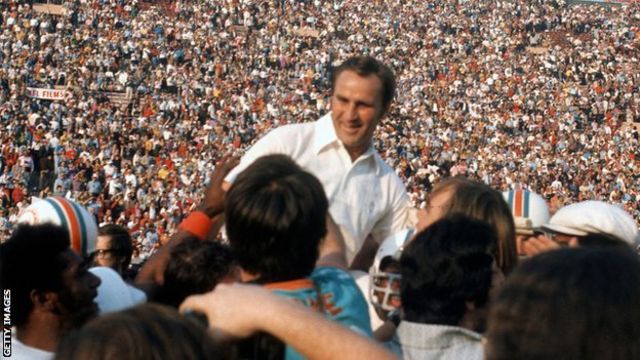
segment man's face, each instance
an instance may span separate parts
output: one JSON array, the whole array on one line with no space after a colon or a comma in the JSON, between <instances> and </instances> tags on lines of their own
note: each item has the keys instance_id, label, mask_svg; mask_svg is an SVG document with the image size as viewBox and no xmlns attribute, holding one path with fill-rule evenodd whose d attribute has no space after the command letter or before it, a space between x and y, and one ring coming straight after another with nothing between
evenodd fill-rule
<instances>
[{"instance_id":1,"label":"man's face","mask_svg":"<svg viewBox=\"0 0 640 360\"><path fill-rule=\"evenodd\" d=\"M70 248L61 255L68 264L62 275L63 283L63 287L58 296L60 313L69 319L72 326L77 327L82 325L87 321L97 315L98 311L98 305L94 300L97 295L97 289L100 284L100 279L88 271L89 265L89 261L83 261L81 257L72 250Z\"/></svg>"},{"instance_id":2,"label":"man's face","mask_svg":"<svg viewBox=\"0 0 640 360\"><path fill-rule=\"evenodd\" d=\"M382 82L375 74L363 77L352 71L346 70L339 74L336 80L331 100L332 119L337 136L354 160L367 150L371 143L374 131L383 114L382 99Z\"/></svg>"},{"instance_id":3,"label":"man's face","mask_svg":"<svg viewBox=\"0 0 640 360\"><path fill-rule=\"evenodd\" d=\"M117 255L112 246L111 236L105 235L99 235L97 238L96 249L93 257L93 261L96 266L101 266L110 267L119 272L118 265L118 259Z\"/></svg>"}]
</instances>

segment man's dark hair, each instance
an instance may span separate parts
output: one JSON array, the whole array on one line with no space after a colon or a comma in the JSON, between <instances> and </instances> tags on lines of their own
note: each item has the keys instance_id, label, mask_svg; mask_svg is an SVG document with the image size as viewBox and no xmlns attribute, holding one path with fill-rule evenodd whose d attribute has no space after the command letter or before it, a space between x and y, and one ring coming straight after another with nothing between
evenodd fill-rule
<instances>
[{"instance_id":1,"label":"man's dark hair","mask_svg":"<svg viewBox=\"0 0 640 360\"><path fill-rule=\"evenodd\" d=\"M383 112L387 111L391 102L394 98L396 86L395 77L392 70L387 66L376 60L375 58L367 56L357 56L346 60L333 71L331 78L331 93L335 90L336 81L341 73L345 71L352 71L363 77L374 75L378 77L382 84L382 106Z\"/></svg>"},{"instance_id":2,"label":"man's dark hair","mask_svg":"<svg viewBox=\"0 0 640 360\"><path fill-rule=\"evenodd\" d=\"M203 293L213 290L218 283L231 272L233 263L230 249L225 245L211 241L202 241L194 237L189 237L172 249L170 259L164 272L164 282L161 292L161 302L177 308L185 298L190 295Z\"/></svg>"},{"instance_id":3,"label":"man's dark hair","mask_svg":"<svg viewBox=\"0 0 640 360\"><path fill-rule=\"evenodd\" d=\"M591 233L584 236L578 237L578 242L580 246L598 246L605 247L609 246L618 247L625 247L629 248L629 244L625 242L617 237L611 234L603 233Z\"/></svg>"},{"instance_id":4,"label":"man's dark hair","mask_svg":"<svg viewBox=\"0 0 640 360\"><path fill-rule=\"evenodd\" d=\"M318 257L320 240L326 235L326 217L328 209L328 202L322 186L316 177L302 169L286 155L268 155L258 159L239 175L227 193L225 203L225 213L226 229L234 258L245 271L258 275L260 283L291 280L306 277L312 272Z\"/></svg>"},{"instance_id":5,"label":"man's dark hair","mask_svg":"<svg viewBox=\"0 0 640 360\"><path fill-rule=\"evenodd\" d=\"M637 303L640 296L640 257L627 247L605 247L595 246L562 249L538 255L524 262L510 275L493 303L489 318L487 356L488 360L515 359L578 359L582 360L601 359L627 360L640 358L640 342L636 341L640 336L640 308Z\"/></svg>"},{"instance_id":6,"label":"man's dark hair","mask_svg":"<svg viewBox=\"0 0 640 360\"><path fill-rule=\"evenodd\" d=\"M0 246L0 271L2 288L11 290L11 314L12 324L18 326L25 325L33 308L33 304L30 296L31 290L44 291L59 291L64 287L62 274L69 264L63 255L66 250L70 249L69 233L65 228L54 224L47 223L36 225L19 225L8 240Z\"/></svg>"},{"instance_id":7,"label":"man's dark hair","mask_svg":"<svg viewBox=\"0 0 640 360\"><path fill-rule=\"evenodd\" d=\"M459 215L452 215L436 222L418 234L414 240L403 251L400 262L401 270L401 301L406 320L419 323L458 326L467 311L467 303L472 303L478 308L486 304L491 284L494 259L492 254L497 242L495 231L486 223Z\"/></svg>"},{"instance_id":8,"label":"man's dark hair","mask_svg":"<svg viewBox=\"0 0 640 360\"><path fill-rule=\"evenodd\" d=\"M99 236L109 236L111 240L111 245L113 249L118 257L125 260L121 269L126 270L130 263L133 252L133 248L131 236L127 228L116 224L108 224L99 228L98 233Z\"/></svg>"}]
</instances>

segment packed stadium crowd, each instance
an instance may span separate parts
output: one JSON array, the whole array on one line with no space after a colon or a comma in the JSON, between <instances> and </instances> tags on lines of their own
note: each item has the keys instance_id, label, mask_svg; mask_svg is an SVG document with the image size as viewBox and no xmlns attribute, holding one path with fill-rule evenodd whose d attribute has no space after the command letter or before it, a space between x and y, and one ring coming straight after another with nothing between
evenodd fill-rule
<instances>
[{"instance_id":1,"label":"packed stadium crowd","mask_svg":"<svg viewBox=\"0 0 640 360\"><path fill-rule=\"evenodd\" d=\"M2 11L0 88L2 122L2 158L0 162L4 228L32 196L67 195L90 207L101 223L123 223L151 246L166 237L197 200L197 195L219 155L232 150L240 152L272 127L314 119L328 107L327 78L334 64L357 53L371 54L390 64L398 76L398 99L378 133L376 145L406 183L417 206L422 205L432 185L450 174L463 174L504 190L520 186L542 194L556 206L590 198L622 203L639 220L638 130L622 123L640 120L638 53L636 33L640 15L638 8L564 7L558 2L397 1L345 2L191 2L143 9L136 1L82 1L64 4L70 10L63 16L35 12L29 5L8 1ZM27 87L49 88L65 84L71 95L62 101L37 100L27 96ZM108 101L107 92L125 92L126 102Z\"/></svg>"},{"instance_id":2,"label":"packed stadium crowd","mask_svg":"<svg viewBox=\"0 0 640 360\"><path fill-rule=\"evenodd\" d=\"M636 6L571 6L562 1L264 0L145 2L121 0L76 0L56 6L4 0L0 4L0 272L4 298L3 357L39 359L177 358L396 359L526 359L531 358L634 359L640 357L640 318L635 295L640 295L640 134L640 8ZM248 340L229 343L226 338L251 336Z\"/></svg>"}]
</instances>

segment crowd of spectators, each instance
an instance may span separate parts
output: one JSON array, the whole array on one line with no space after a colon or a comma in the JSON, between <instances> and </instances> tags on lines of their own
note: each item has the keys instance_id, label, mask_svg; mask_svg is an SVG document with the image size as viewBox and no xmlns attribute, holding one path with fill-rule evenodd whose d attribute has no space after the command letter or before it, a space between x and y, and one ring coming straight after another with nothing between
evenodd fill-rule
<instances>
[{"instance_id":1,"label":"crowd of spectators","mask_svg":"<svg viewBox=\"0 0 640 360\"><path fill-rule=\"evenodd\" d=\"M67 196L89 208L100 224L117 223L129 228L137 244L136 257L145 258L169 238L183 218L197 205L212 167L225 153L240 153L270 129L283 124L315 120L328 109L329 79L333 67L353 54L370 54L393 68L398 82L398 96L374 138L383 158L398 171L417 206L423 205L433 185L448 175L462 174L501 190L522 186L546 197L552 208L593 198L621 204L640 222L640 151L638 130L632 123L640 121L639 7L569 6L561 1L431 1L416 0L358 1L252 1L246 0L200 1L148 4L122 0L82 0L65 3L65 16L36 12L27 2L3 0L0 11L0 226L8 234L20 210L30 203L30 197ZM57 88L68 90L66 100L50 101L28 97L27 88Z\"/></svg>"}]
</instances>

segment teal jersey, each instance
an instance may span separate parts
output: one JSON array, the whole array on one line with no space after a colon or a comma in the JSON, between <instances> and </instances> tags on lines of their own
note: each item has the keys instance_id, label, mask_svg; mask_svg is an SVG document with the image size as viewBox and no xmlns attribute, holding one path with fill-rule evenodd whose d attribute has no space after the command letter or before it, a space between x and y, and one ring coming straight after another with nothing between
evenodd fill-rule
<instances>
[{"instance_id":1,"label":"teal jersey","mask_svg":"<svg viewBox=\"0 0 640 360\"><path fill-rule=\"evenodd\" d=\"M276 294L296 300L308 307L324 313L326 317L335 321L363 335L371 337L372 333L366 300L357 286L351 275L346 271L333 267L321 267L315 269L309 278L277 283L266 284L265 287L272 290ZM304 359L304 357L287 345L285 352L285 359L290 360Z\"/></svg>"}]
</instances>

